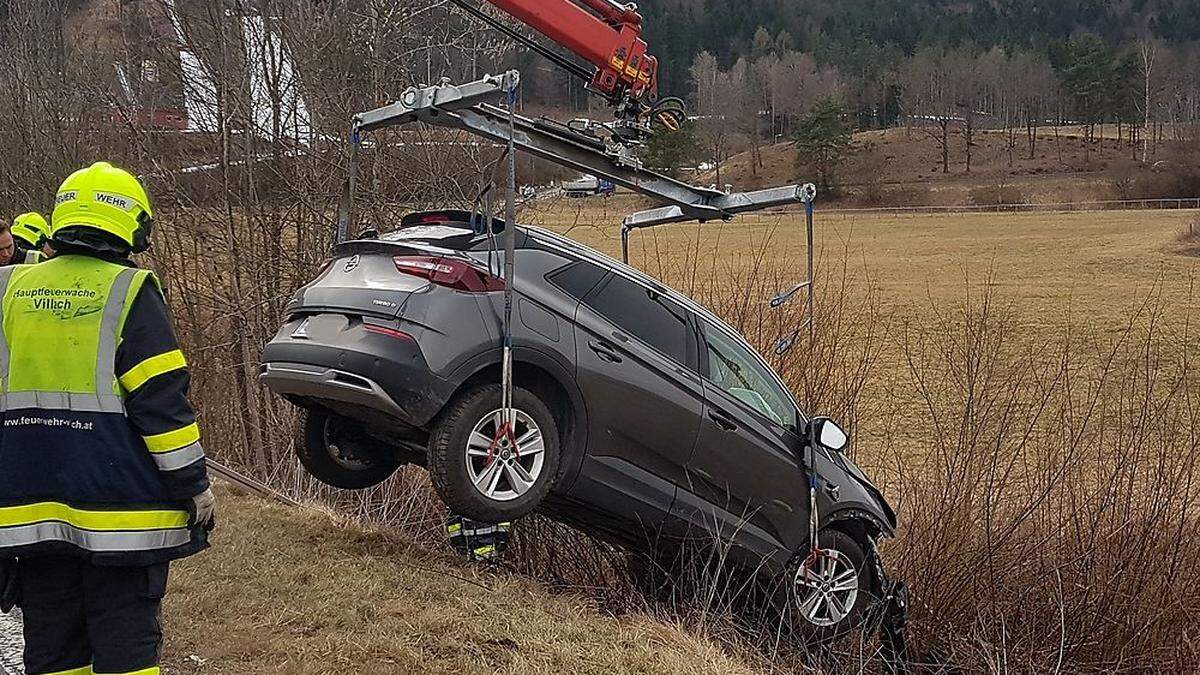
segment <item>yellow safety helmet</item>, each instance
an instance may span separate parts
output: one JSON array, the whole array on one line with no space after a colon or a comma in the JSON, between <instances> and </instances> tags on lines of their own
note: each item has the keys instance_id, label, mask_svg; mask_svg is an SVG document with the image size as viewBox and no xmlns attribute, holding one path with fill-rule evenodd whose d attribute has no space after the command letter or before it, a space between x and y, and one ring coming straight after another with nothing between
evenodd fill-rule
<instances>
[{"instance_id":1,"label":"yellow safety helmet","mask_svg":"<svg viewBox=\"0 0 1200 675\"><path fill-rule=\"evenodd\" d=\"M153 214L149 198L144 188L135 176L106 162L99 162L68 176L57 192L50 233L52 239L70 242L72 232L77 228L96 230L112 235L129 246L135 254L148 248L153 225Z\"/></svg>"},{"instance_id":2,"label":"yellow safety helmet","mask_svg":"<svg viewBox=\"0 0 1200 675\"><path fill-rule=\"evenodd\" d=\"M11 229L12 234L26 243L31 249L39 246L43 238L47 238L49 234L49 227L44 217L34 211L16 216Z\"/></svg>"}]
</instances>

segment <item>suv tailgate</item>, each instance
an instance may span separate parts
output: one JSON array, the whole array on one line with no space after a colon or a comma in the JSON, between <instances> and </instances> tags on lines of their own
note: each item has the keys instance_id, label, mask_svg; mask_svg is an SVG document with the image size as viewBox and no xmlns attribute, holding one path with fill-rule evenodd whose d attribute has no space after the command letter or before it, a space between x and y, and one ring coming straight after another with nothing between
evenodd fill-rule
<instances>
[{"instance_id":1,"label":"suv tailgate","mask_svg":"<svg viewBox=\"0 0 1200 675\"><path fill-rule=\"evenodd\" d=\"M376 253L349 253L335 258L319 276L297 292L287 306L288 313L348 312L358 314L394 318L400 313L411 293L424 289L430 284L427 280L398 272L391 255Z\"/></svg>"}]
</instances>

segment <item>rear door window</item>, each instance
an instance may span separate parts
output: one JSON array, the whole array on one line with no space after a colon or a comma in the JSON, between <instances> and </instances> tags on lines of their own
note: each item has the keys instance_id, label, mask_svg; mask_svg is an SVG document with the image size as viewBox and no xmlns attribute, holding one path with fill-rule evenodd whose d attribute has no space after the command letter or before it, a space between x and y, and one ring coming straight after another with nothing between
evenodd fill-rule
<instances>
[{"instance_id":1,"label":"rear door window","mask_svg":"<svg viewBox=\"0 0 1200 675\"><path fill-rule=\"evenodd\" d=\"M627 334L638 339L674 361L695 371L695 333L686 310L658 292L613 273L605 283L583 299L584 304L607 319Z\"/></svg>"},{"instance_id":2,"label":"rear door window","mask_svg":"<svg viewBox=\"0 0 1200 675\"><path fill-rule=\"evenodd\" d=\"M553 271L546 275L548 281L576 299L581 299L597 285L607 272L603 269L593 264L583 261L577 261Z\"/></svg>"}]
</instances>

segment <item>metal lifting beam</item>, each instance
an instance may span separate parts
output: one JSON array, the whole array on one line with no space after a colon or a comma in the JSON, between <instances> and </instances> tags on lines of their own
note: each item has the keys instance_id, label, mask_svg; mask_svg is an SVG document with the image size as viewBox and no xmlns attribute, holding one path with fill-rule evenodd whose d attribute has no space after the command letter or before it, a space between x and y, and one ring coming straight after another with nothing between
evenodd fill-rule
<instances>
[{"instance_id":1,"label":"metal lifting beam","mask_svg":"<svg viewBox=\"0 0 1200 675\"><path fill-rule=\"evenodd\" d=\"M728 216L802 202L815 198L817 188L811 184L771 188L743 193L721 193L710 201L710 205ZM672 223L683 222L697 219L688 216L679 206L668 206L634 213L623 220L623 226L627 229L636 229Z\"/></svg>"},{"instance_id":2,"label":"metal lifting beam","mask_svg":"<svg viewBox=\"0 0 1200 675\"><path fill-rule=\"evenodd\" d=\"M714 189L694 186L646 169L623 146L575 131L564 126L517 115L513 118L515 147L552 162L594 175L636 192L666 203L668 207L632 214L622 223L627 230L677 222L727 220L739 213L798 203L816 189L809 186L790 186L745 193L727 193ZM514 70L499 76L487 76L478 81L462 85L444 84L406 91L400 101L355 116L355 132L362 132L419 121L431 125L464 130L500 143L509 141L509 115L506 110L482 101L493 99L519 83L519 73Z\"/></svg>"},{"instance_id":3,"label":"metal lifting beam","mask_svg":"<svg viewBox=\"0 0 1200 675\"><path fill-rule=\"evenodd\" d=\"M595 147L591 138L570 130L560 130L528 118L517 116L515 143L522 150L543 159L603 178L623 187L672 204L693 220L714 220L726 218L727 214L711 203L727 196L719 191L695 187L669 177L641 168L635 159L610 150ZM459 128L499 141L507 137L501 109L487 104L483 104L434 119L430 123Z\"/></svg>"},{"instance_id":4,"label":"metal lifting beam","mask_svg":"<svg viewBox=\"0 0 1200 675\"><path fill-rule=\"evenodd\" d=\"M499 95L515 89L520 83L519 71L511 70L498 76L487 75L477 81L459 85L451 85L447 79L439 85L408 89L403 92L399 101L376 109L359 113L353 119L354 131L362 133L382 128L402 125L418 121L427 121L423 118L442 112L449 112L471 107L484 101L493 100Z\"/></svg>"}]
</instances>

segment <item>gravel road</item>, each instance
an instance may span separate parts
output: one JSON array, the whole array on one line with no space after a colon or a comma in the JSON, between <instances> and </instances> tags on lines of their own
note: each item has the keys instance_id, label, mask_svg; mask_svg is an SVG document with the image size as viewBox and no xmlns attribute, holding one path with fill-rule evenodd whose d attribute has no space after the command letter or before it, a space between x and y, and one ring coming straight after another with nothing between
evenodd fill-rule
<instances>
[{"instance_id":1,"label":"gravel road","mask_svg":"<svg viewBox=\"0 0 1200 675\"><path fill-rule=\"evenodd\" d=\"M18 614L0 614L0 675L23 675L22 663L23 639L20 619Z\"/></svg>"}]
</instances>

